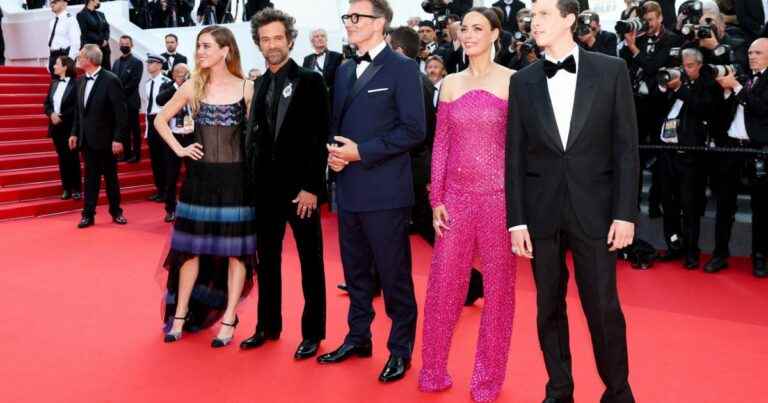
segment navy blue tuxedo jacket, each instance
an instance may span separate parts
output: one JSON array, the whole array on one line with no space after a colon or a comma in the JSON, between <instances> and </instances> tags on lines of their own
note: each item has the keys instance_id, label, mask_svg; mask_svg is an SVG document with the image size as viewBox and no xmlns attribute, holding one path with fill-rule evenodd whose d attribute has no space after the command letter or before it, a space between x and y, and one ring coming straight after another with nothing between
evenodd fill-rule
<instances>
[{"instance_id":1,"label":"navy blue tuxedo jacket","mask_svg":"<svg viewBox=\"0 0 768 403\"><path fill-rule=\"evenodd\" d=\"M424 142L426 129L423 92L417 63L387 48L380 52L360 77L356 78L356 63L350 60L339 67L334 89L332 134L349 138L357 143L361 161L351 163L336 176L337 203L340 209L350 212L366 212L400 208L412 206L414 201L411 166L409 151Z\"/></svg>"}]
</instances>

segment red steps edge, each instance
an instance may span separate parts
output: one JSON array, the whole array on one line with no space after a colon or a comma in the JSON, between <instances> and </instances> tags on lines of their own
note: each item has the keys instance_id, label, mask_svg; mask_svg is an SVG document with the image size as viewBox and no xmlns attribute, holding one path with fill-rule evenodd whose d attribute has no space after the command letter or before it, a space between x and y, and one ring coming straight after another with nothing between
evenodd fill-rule
<instances>
[{"instance_id":1,"label":"red steps edge","mask_svg":"<svg viewBox=\"0 0 768 403\"><path fill-rule=\"evenodd\" d=\"M0 129L25 128L34 128L47 127L50 118L43 114L36 114L34 115L6 116L0 116Z\"/></svg>"},{"instance_id":2,"label":"red steps edge","mask_svg":"<svg viewBox=\"0 0 768 403\"><path fill-rule=\"evenodd\" d=\"M0 75L7 74L44 74L49 75L48 71L46 67L38 66L0 66Z\"/></svg>"},{"instance_id":3,"label":"red steps edge","mask_svg":"<svg viewBox=\"0 0 768 403\"><path fill-rule=\"evenodd\" d=\"M0 187L4 187L45 182L59 179L59 175L58 166L48 166L31 169L8 170L0 173ZM123 163L118 163L118 174L147 170L151 170L151 164L149 158L144 158L138 163L133 164ZM81 169L84 169L83 165L81 163Z\"/></svg>"},{"instance_id":4,"label":"red steps edge","mask_svg":"<svg viewBox=\"0 0 768 403\"><path fill-rule=\"evenodd\" d=\"M4 117L24 115L44 115L44 107L42 103L37 104L20 104L0 105L0 117Z\"/></svg>"},{"instance_id":5,"label":"red steps edge","mask_svg":"<svg viewBox=\"0 0 768 403\"><path fill-rule=\"evenodd\" d=\"M0 83L0 94L17 94L21 93L30 94L39 94L46 95L48 91L50 84L28 83Z\"/></svg>"},{"instance_id":6,"label":"red steps edge","mask_svg":"<svg viewBox=\"0 0 768 403\"><path fill-rule=\"evenodd\" d=\"M23 202L0 206L0 220L28 218L80 210L83 205L83 200L63 200L56 198L45 199ZM121 202L142 201L156 192L153 184L131 187L121 187ZM107 198L102 185L102 189L99 196L98 204L102 205L107 203ZM108 217L100 219L108 221ZM97 223L99 219L97 216Z\"/></svg>"},{"instance_id":7,"label":"red steps edge","mask_svg":"<svg viewBox=\"0 0 768 403\"><path fill-rule=\"evenodd\" d=\"M30 74L26 73L10 74L6 74L0 73L0 84L16 84L23 83L38 84L42 84L49 85L51 81L51 76L48 74Z\"/></svg>"},{"instance_id":8,"label":"red steps edge","mask_svg":"<svg viewBox=\"0 0 768 403\"><path fill-rule=\"evenodd\" d=\"M0 206L7 203L30 201L37 199L59 196L62 191L60 180L57 178L51 181L33 184L27 184L9 187L0 188ZM119 182L122 188L153 184L153 176L151 171L138 171L134 172L124 173L119 175Z\"/></svg>"},{"instance_id":9,"label":"red steps edge","mask_svg":"<svg viewBox=\"0 0 768 403\"><path fill-rule=\"evenodd\" d=\"M37 153L21 154L5 156L0 156L0 172L7 170L12 170L50 166L58 164L58 155L54 152L45 152L41 153ZM145 143L142 147L142 158L149 158L149 148Z\"/></svg>"}]
</instances>

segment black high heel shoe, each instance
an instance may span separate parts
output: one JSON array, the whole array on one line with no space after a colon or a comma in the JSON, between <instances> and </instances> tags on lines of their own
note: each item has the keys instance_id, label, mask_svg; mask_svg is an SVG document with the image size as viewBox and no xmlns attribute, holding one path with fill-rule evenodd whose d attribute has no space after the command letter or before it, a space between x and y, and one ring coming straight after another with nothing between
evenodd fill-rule
<instances>
[{"instance_id":1,"label":"black high heel shoe","mask_svg":"<svg viewBox=\"0 0 768 403\"><path fill-rule=\"evenodd\" d=\"M217 337L212 340L211 347L214 348L219 348L227 346L232 340L234 336L229 336L229 337L221 339ZM228 326L236 328L239 323L239 317L236 315L234 323L226 323L222 321L221 324L224 326Z\"/></svg>"},{"instance_id":2,"label":"black high heel shoe","mask_svg":"<svg viewBox=\"0 0 768 403\"><path fill-rule=\"evenodd\" d=\"M177 331L179 332L169 332L165 334L164 341L165 343L169 343L176 342L180 340L182 336L182 331ZM184 316L186 317L178 317L174 316L173 319L176 320L181 320L185 322L188 320L189 316L189 312Z\"/></svg>"}]
</instances>

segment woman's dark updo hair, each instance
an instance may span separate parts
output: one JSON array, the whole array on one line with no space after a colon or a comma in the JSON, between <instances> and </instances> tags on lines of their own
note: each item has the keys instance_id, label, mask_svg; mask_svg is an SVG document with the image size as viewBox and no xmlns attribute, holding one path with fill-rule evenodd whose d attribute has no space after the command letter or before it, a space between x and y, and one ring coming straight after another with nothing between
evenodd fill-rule
<instances>
[{"instance_id":1,"label":"woman's dark updo hair","mask_svg":"<svg viewBox=\"0 0 768 403\"><path fill-rule=\"evenodd\" d=\"M470 9L465 15L474 12L478 13L484 16L489 22L492 30L498 30L499 36L494 44L498 50L502 32L503 31L501 21L497 13L493 9L492 7L488 7L478 6Z\"/></svg>"}]
</instances>

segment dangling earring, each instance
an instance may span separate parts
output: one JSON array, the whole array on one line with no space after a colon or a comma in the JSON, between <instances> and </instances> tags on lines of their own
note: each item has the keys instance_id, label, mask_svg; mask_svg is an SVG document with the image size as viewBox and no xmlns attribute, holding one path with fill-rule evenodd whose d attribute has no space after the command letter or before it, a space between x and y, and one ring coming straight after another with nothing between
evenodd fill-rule
<instances>
[{"instance_id":1,"label":"dangling earring","mask_svg":"<svg viewBox=\"0 0 768 403\"><path fill-rule=\"evenodd\" d=\"M491 46L490 55L490 59L492 64L495 60L496 54L496 47L494 42Z\"/></svg>"},{"instance_id":2,"label":"dangling earring","mask_svg":"<svg viewBox=\"0 0 768 403\"><path fill-rule=\"evenodd\" d=\"M468 66L468 59L466 54L466 50L462 48L463 61L465 66Z\"/></svg>"}]
</instances>

